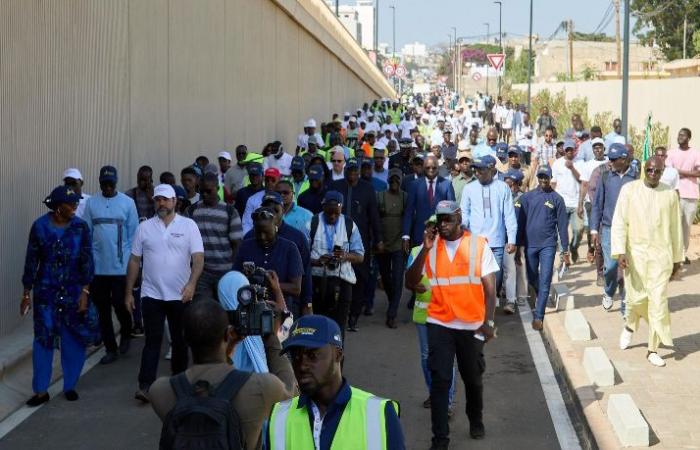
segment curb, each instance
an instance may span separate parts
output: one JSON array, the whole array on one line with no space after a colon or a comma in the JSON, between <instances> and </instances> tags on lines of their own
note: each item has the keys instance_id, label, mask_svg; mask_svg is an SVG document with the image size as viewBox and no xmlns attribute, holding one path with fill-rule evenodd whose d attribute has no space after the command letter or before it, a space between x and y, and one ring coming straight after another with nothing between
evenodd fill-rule
<instances>
[{"instance_id":1,"label":"curb","mask_svg":"<svg viewBox=\"0 0 700 450\"><path fill-rule=\"evenodd\" d=\"M583 413L582 415L586 423L583 430L584 436L591 448L610 449L616 449L621 447L616 435L608 419L602 404L597 397L595 390L588 380L581 362L583 355L571 346L563 324L561 315L556 310L548 308L542 335L550 352L550 358L562 376L565 383L578 411Z\"/></svg>"}]
</instances>

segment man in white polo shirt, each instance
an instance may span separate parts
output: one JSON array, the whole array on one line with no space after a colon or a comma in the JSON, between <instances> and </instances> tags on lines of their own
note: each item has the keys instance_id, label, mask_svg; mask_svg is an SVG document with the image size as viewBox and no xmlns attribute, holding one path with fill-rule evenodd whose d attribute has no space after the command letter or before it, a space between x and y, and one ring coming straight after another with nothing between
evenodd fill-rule
<instances>
[{"instance_id":1,"label":"man in white polo shirt","mask_svg":"<svg viewBox=\"0 0 700 450\"><path fill-rule=\"evenodd\" d=\"M187 349L182 332L182 320L185 304L192 300L197 281L203 269L204 259L203 243L199 229L193 220L175 213L176 195L173 186L162 184L155 188L153 196L157 215L140 223L133 240L128 268L125 301L127 308L132 312L134 307L133 289L143 258L143 277L141 286L142 310L146 334L138 379L139 387L134 398L148 403L148 389L156 378L165 321L167 316L172 343L171 371L173 375L185 371L188 363Z\"/></svg>"}]
</instances>

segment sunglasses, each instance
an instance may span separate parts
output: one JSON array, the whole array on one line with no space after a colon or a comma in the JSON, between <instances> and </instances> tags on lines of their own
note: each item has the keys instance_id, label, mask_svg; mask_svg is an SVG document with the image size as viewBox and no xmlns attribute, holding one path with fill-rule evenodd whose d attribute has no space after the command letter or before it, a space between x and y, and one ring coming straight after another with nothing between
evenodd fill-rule
<instances>
[{"instance_id":1,"label":"sunglasses","mask_svg":"<svg viewBox=\"0 0 700 450\"><path fill-rule=\"evenodd\" d=\"M655 168L651 167L649 167L645 169L646 174L647 173L663 173L664 169Z\"/></svg>"},{"instance_id":2,"label":"sunglasses","mask_svg":"<svg viewBox=\"0 0 700 450\"><path fill-rule=\"evenodd\" d=\"M266 220L270 220L274 218L274 214L271 211L264 209L253 212L251 215L252 220L255 221Z\"/></svg>"}]
</instances>

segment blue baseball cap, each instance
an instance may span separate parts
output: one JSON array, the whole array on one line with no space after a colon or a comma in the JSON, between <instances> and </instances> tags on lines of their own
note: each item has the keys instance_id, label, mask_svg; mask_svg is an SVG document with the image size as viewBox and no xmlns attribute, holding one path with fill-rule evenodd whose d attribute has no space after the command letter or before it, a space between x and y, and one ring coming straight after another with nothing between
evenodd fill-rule
<instances>
[{"instance_id":1,"label":"blue baseball cap","mask_svg":"<svg viewBox=\"0 0 700 450\"><path fill-rule=\"evenodd\" d=\"M504 142L500 142L496 144L495 149L496 152L503 151L507 151L508 149L508 144Z\"/></svg>"},{"instance_id":2,"label":"blue baseball cap","mask_svg":"<svg viewBox=\"0 0 700 450\"><path fill-rule=\"evenodd\" d=\"M187 199L187 195L185 190L182 186L176 185L173 187L176 195L177 200L178 199L185 200Z\"/></svg>"},{"instance_id":3,"label":"blue baseball cap","mask_svg":"<svg viewBox=\"0 0 700 450\"><path fill-rule=\"evenodd\" d=\"M575 149L576 146L574 140L572 139L565 139L564 142L564 148L565 150L569 148Z\"/></svg>"},{"instance_id":4,"label":"blue baseball cap","mask_svg":"<svg viewBox=\"0 0 700 450\"><path fill-rule=\"evenodd\" d=\"M247 172L249 176L262 176L263 170L262 171L262 167L263 166L258 163L250 163L246 165Z\"/></svg>"},{"instance_id":5,"label":"blue baseball cap","mask_svg":"<svg viewBox=\"0 0 700 450\"><path fill-rule=\"evenodd\" d=\"M292 159L291 166L291 170L292 172L297 171L301 171L303 172L305 168L305 162L302 156L296 156Z\"/></svg>"},{"instance_id":6,"label":"blue baseball cap","mask_svg":"<svg viewBox=\"0 0 700 450\"><path fill-rule=\"evenodd\" d=\"M539 166L536 174L538 177L541 176L546 176L547 178L551 178L552 176L552 171L550 166L548 165L541 165L543 166Z\"/></svg>"},{"instance_id":7,"label":"blue baseball cap","mask_svg":"<svg viewBox=\"0 0 700 450\"><path fill-rule=\"evenodd\" d=\"M330 203L337 203L342 205L344 200L343 194L337 191L327 191L324 196L323 198L322 205L324 205Z\"/></svg>"},{"instance_id":8,"label":"blue baseball cap","mask_svg":"<svg viewBox=\"0 0 700 450\"><path fill-rule=\"evenodd\" d=\"M343 345L340 328L335 321L325 316L319 315L308 315L302 317L295 321L290 329L288 338L284 341L283 346L282 354L286 353L293 347L316 348L320 348L328 345L332 345L342 349Z\"/></svg>"},{"instance_id":9,"label":"blue baseball cap","mask_svg":"<svg viewBox=\"0 0 700 450\"><path fill-rule=\"evenodd\" d=\"M371 158L366 157L361 159L361 165L362 167L367 166L371 166L373 163L373 159Z\"/></svg>"},{"instance_id":10,"label":"blue baseball cap","mask_svg":"<svg viewBox=\"0 0 700 450\"><path fill-rule=\"evenodd\" d=\"M279 205L283 205L283 203L281 195L277 192L267 192L263 195L261 205L265 205L268 202L272 202Z\"/></svg>"},{"instance_id":11,"label":"blue baseball cap","mask_svg":"<svg viewBox=\"0 0 700 450\"><path fill-rule=\"evenodd\" d=\"M511 145L508 149L507 153L510 155L510 154L514 154L521 155L522 153L522 148L518 145Z\"/></svg>"},{"instance_id":12,"label":"blue baseball cap","mask_svg":"<svg viewBox=\"0 0 700 450\"><path fill-rule=\"evenodd\" d=\"M472 161L471 166L477 168L483 168L494 167L496 164L496 160L493 156L489 155L485 155L480 157L476 158Z\"/></svg>"},{"instance_id":13,"label":"blue baseball cap","mask_svg":"<svg viewBox=\"0 0 700 450\"><path fill-rule=\"evenodd\" d=\"M509 178L516 182L520 182L524 179L524 175L522 171L515 169L509 169L503 176L504 179Z\"/></svg>"},{"instance_id":14,"label":"blue baseball cap","mask_svg":"<svg viewBox=\"0 0 700 450\"><path fill-rule=\"evenodd\" d=\"M312 181L314 180L318 180L322 179L324 174L322 166L318 165L314 165L308 168L308 179Z\"/></svg>"},{"instance_id":15,"label":"blue baseball cap","mask_svg":"<svg viewBox=\"0 0 700 450\"><path fill-rule=\"evenodd\" d=\"M609 148L607 154L609 160L614 160L622 158L628 158L629 154L628 150L624 144L618 143L613 143Z\"/></svg>"},{"instance_id":16,"label":"blue baseball cap","mask_svg":"<svg viewBox=\"0 0 700 450\"><path fill-rule=\"evenodd\" d=\"M435 216L442 215L448 215L453 214L460 211L460 206L456 201L446 200L442 200L436 205L435 212Z\"/></svg>"},{"instance_id":17,"label":"blue baseball cap","mask_svg":"<svg viewBox=\"0 0 700 450\"><path fill-rule=\"evenodd\" d=\"M357 158L349 158L345 165L345 170L356 169L359 167Z\"/></svg>"},{"instance_id":18,"label":"blue baseball cap","mask_svg":"<svg viewBox=\"0 0 700 450\"><path fill-rule=\"evenodd\" d=\"M117 177L117 169L112 166L104 166L100 169L99 178L99 183L108 182L116 183L118 178Z\"/></svg>"},{"instance_id":19,"label":"blue baseball cap","mask_svg":"<svg viewBox=\"0 0 700 450\"><path fill-rule=\"evenodd\" d=\"M82 197L70 187L62 185L53 189L51 193L45 198L43 202L48 208L53 210L61 204L65 203L72 204L77 204Z\"/></svg>"}]
</instances>

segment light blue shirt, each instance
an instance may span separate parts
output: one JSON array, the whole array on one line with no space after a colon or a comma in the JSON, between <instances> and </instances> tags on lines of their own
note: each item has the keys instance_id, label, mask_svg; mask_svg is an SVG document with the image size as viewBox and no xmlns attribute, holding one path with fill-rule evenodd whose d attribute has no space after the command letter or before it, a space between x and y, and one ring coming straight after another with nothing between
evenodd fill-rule
<instances>
[{"instance_id":1,"label":"light blue shirt","mask_svg":"<svg viewBox=\"0 0 700 450\"><path fill-rule=\"evenodd\" d=\"M82 219L86 221L92 231L93 239L92 250L95 268L95 275L126 275L127 265L131 252L132 240L138 226L138 216L134 200L123 193L118 192L114 197L108 198L99 193L90 197L86 203Z\"/></svg>"},{"instance_id":2,"label":"light blue shirt","mask_svg":"<svg viewBox=\"0 0 700 450\"><path fill-rule=\"evenodd\" d=\"M308 241L310 237L310 226L313 215L310 211L293 203L290 209L283 217L284 222L294 228L304 233Z\"/></svg>"},{"instance_id":3,"label":"light blue shirt","mask_svg":"<svg viewBox=\"0 0 700 450\"><path fill-rule=\"evenodd\" d=\"M495 151L489 146L484 143L480 143L482 144L477 145L472 151L474 158L480 158L484 156L488 155L492 156L497 159L497 156Z\"/></svg>"},{"instance_id":4,"label":"light blue shirt","mask_svg":"<svg viewBox=\"0 0 700 450\"><path fill-rule=\"evenodd\" d=\"M461 202L462 224L473 233L485 237L488 241L488 245L492 248L504 247L507 243L516 244L517 228L517 221L514 209L512 195L506 183L499 180L494 180L489 185L483 186L480 182L476 181L468 184L463 188Z\"/></svg>"},{"instance_id":5,"label":"light blue shirt","mask_svg":"<svg viewBox=\"0 0 700 450\"><path fill-rule=\"evenodd\" d=\"M261 207L262 203L263 197L267 191L264 189L249 197L246 204L242 220L243 232L244 235L253 229L252 213Z\"/></svg>"},{"instance_id":6,"label":"light blue shirt","mask_svg":"<svg viewBox=\"0 0 700 450\"><path fill-rule=\"evenodd\" d=\"M606 152L607 155L607 151L613 143L619 143L626 144L626 140L624 136L618 134L614 131L613 130L604 137Z\"/></svg>"},{"instance_id":7,"label":"light blue shirt","mask_svg":"<svg viewBox=\"0 0 700 450\"><path fill-rule=\"evenodd\" d=\"M582 161L586 162L594 159L594 156L592 146L592 139L589 139L579 145L578 151L574 159L574 162L578 161Z\"/></svg>"}]
</instances>

